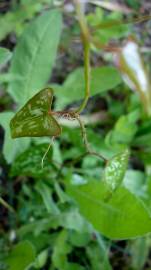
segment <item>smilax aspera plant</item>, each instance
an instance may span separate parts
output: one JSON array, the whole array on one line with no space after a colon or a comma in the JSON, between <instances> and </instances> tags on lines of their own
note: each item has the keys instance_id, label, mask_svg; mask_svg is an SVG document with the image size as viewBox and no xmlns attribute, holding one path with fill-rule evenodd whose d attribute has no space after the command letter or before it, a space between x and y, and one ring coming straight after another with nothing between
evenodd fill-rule
<instances>
[{"instance_id":1,"label":"smilax aspera plant","mask_svg":"<svg viewBox=\"0 0 151 270\"><path fill-rule=\"evenodd\" d=\"M151 97L150 90L146 89L142 95L142 89L138 82L138 78L136 68L132 64L125 60L125 51L129 53L127 49L130 45L134 49L136 56L136 60L138 60L138 66L142 64L144 74L146 74L144 65L139 53L137 42L133 37L129 37L127 43L128 47L124 46L120 48L116 46L105 45L100 42L95 34L99 28L107 29L112 27L112 22L105 25L97 25L97 27L88 27L87 21L85 17L79 0L75 0L74 3L77 17L81 31L81 38L83 46L84 60L84 72L85 92L83 101L79 107L71 110L53 111L52 106L53 96L54 90L49 87L42 90L32 97L16 114L12 119L10 123L11 133L12 138L27 137L34 137L51 136L52 140L61 134L61 128L57 119L62 118L66 118L73 121L77 120L80 127L83 141L86 149L84 153L70 162L74 164L84 157L90 155L102 160L106 165L100 181L94 181L75 185L67 179L65 186L67 192L77 203L81 213L85 216L87 220L91 222L95 229L99 231L104 235L112 239L125 239L144 235L151 231L151 218L150 213L143 200L139 198L132 192L124 186L123 181L128 166L128 162L130 154L130 150L131 136L127 144L128 138L119 137L120 145L118 153L110 158L106 158L102 153L94 151L90 146L87 137L87 132L80 115L85 109L91 93L90 87L92 78L92 74L90 66L90 52L92 47L112 52L116 54L116 63L124 78L129 79L135 90L139 92L141 100L145 109L144 99L148 104L143 117L150 117L150 112L149 108L151 103ZM139 117L139 112L136 110L130 115L123 116L116 125L113 132L109 134L106 140L112 140L114 143L114 134L118 133L119 127L123 120L131 126L135 125ZM133 20L135 22L139 22L150 18L149 16L145 16L139 19ZM43 163L52 143L52 141L42 159L42 168ZM63 166L61 166L60 173Z\"/></svg>"}]
</instances>

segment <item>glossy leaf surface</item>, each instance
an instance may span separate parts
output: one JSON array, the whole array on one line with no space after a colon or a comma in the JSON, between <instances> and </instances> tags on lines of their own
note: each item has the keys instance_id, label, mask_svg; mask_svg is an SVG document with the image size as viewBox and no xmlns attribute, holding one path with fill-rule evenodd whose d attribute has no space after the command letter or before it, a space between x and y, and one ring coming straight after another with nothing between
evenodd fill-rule
<instances>
[{"instance_id":1,"label":"glossy leaf surface","mask_svg":"<svg viewBox=\"0 0 151 270\"><path fill-rule=\"evenodd\" d=\"M61 133L61 129L54 117L53 118L50 112L49 112L53 97L53 93L51 89L47 88L42 90L27 102L22 109L18 112L16 114L13 118L10 123L11 131L12 138L23 137L27 137L56 136L60 134Z\"/></svg>"},{"instance_id":2,"label":"glossy leaf surface","mask_svg":"<svg viewBox=\"0 0 151 270\"><path fill-rule=\"evenodd\" d=\"M104 182L107 187L111 192L115 190L122 182L127 168L128 159L129 155L129 152L127 148L126 150L119 154L115 156L110 160L109 161L105 169L104 176Z\"/></svg>"},{"instance_id":3,"label":"glossy leaf surface","mask_svg":"<svg viewBox=\"0 0 151 270\"><path fill-rule=\"evenodd\" d=\"M23 176L25 176L32 177L36 179L47 178L51 178L53 173L52 170L51 162L52 158L52 147L49 151L45 159L45 165L43 169L41 166L41 160L47 150L48 146L48 143L45 143L37 145L31 146L27 149L27 150L22 153L15 159L11 168L11 176L14 177L18 175L19 174ZM21 140L16 140L18 141L22 140L20 139Z\"/></svg>"},{"instance_id":4,"label":"glossy leaf surface","mask_svg":"<svg viewBox=\"0 0 151 270\"><path fill-rule=\"evenodd\" d=\"M80 211L95 228L107 237L114 239L124 239L131 238L144 235L149 232L151 232L151 218L148 209L144 206L143 202L124 187L119 187L112 195L108 201L104 200L104 196L106 193L106 187L103 182L96 181L92 181L87 184L78 186L74 186L69 184L67 188L68 193L75 199L79 206Z\"/></svg>"}]
</instances>

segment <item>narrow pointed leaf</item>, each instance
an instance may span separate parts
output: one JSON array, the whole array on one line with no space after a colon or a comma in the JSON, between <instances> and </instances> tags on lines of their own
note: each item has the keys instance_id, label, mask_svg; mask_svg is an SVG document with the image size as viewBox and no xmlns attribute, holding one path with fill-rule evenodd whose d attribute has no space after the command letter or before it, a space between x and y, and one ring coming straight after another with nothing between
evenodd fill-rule
<instances>
[{"instance_id":1,"label":"narrow pointed leaf","mask_svg":"<svg viewBox=\"0 0 151 270\"><path fill-rule=\"evenodd\" d=\"M56 136L60 134L61 133L61 129L59 125L55 119L51 114L50 108L52 103L53 95L52 89L48 88L42 90L27 102L24 106L13 118L10 123L11 131L12 138L23 137L31 137L52 136Z\"/></svg>"}]
</instances>

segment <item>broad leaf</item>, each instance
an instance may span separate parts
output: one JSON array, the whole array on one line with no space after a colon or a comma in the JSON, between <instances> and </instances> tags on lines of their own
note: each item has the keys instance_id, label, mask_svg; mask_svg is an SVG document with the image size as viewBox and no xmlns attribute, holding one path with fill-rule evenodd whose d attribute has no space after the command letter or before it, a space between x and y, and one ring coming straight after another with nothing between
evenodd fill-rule
<instances>
[{"instance_id":1,"label":"broad leaf","mask_svg":"<svg viewBox=\"0 0 151 270\"><path fill-rule=\"evenodd\" d=\"M92 224L96 229L106 236L112 239L124 239L131 238L144 235L149 232L151 232L151 218L148 211L141 200L139 199L124 187L119 187L112 195L108 201L104 201L104 194L106 194L106 186L101 182L93 181L87 184L78 186L68 185L67 188L68 193L74 198L75 198L79 206L81 212Z\"/></svg>"},{"instance_id":2,"label":"broad leaf","mask_svg":"<svg viewBox=\"0 0 151 270\"><path fill-rule=\"evenodd\" d=\"M37 93L37 89L41 89L46 83L50 77L56 54L60 37L61 31L61 16L59 11L54 10L52 11L48 11L34 20L25 30L16 47L15 51L13 55L10 71L11 74L22 76L22 80L17 81L13 81L10 83L8 91L17 103L22 105L29 100L33 95Z\"/></svg>"},{"instance_id":3,"label":"broad leaf","mask_svg":"<svg viewBox=\"0 0 151 270\"><path fill-rule=\"evenodd\" d=\"M4 128L5 134L3 149L3 153L5 158L8 163L10 163L14 160L16 156L23 152L29 146L30 142L30 138L22 138L19 140L15 139L14 141L11 137L9 123L10 123L10 119L14 116L14 113L12 112L2 112L4 113L0 113L0 125Z\"/></svg>"},{"instance_id":4,"label":"broad leaf","mask_svg":"<svg viewBox=\"0 0 151 270\"><path fill-rule=\"evenodd\" d=\"M60 134L61 133L61 129L59 125L55 119L51 114L50 107L52 103L53 95L53 93L51 89L47 88L42 90L27 102L24 106L13 118L10 123L11 131L12 138L23 137L31 137L52 136L56 136Z\"/></svg>"},{"instance_id":5,"label":"broad leaf","mask_svg":"<svg viewBox=\"0 0 151 270\"><path fill-rule=\"evenodd\" d=\"M32 244L28 241L23 241L25 242L21 242L14 247L9 256L7 259L7 263L9 266L9 270L25 270L34 262L35 258L35 250Z\"/></svg>"},{"instance_id":6,"label":"broad leaf","mask_svg":"<svg viewBox=\"0 0 151 270\"><path fill-rule=\"evenodd\" d=\"M59 104L62 106L70 103L84 98L84 91L85 87L84 72L83 68L79 68L69 74L62 87L63 88L57 87L56 86L55 95L59 98L60 98ZM98 94L100 94L111 89L115 87L119 84L121 83L121 78L118 71L113 67L102 67L100 68L92 68L91 73L91 84L90 88L91 92L90 91L91 96Z\"/></svg>"}]
</instances>

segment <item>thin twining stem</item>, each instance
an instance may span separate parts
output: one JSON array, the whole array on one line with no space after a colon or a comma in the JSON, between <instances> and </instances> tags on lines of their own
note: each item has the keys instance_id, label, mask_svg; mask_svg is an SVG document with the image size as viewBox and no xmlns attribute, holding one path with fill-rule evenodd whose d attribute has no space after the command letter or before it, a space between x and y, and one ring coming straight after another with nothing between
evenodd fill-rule
<instances>
[{"instance_id":1,"label":"thin twining stem","mask_svg":"<svg viewBox=\"0 0 151 270\"><path fill-rule=\"evenodd\" d=\"M44 161L46 157L46 156L48 153L53 144L55 137L54 135L51 139L51 141L48 147L43 156L41 162L41 166L43 170L44 167Z\"/></svg>"},{"instance_id":2,"label":"thin twining stem","mask_svg":"<svg viewBox=\"0 0 151 270\"><path fill-rule=\"evenodd\" d=\"M92 155L102 159L106 162L107 162L106 158L102 155L98 153L95 153L97 152L91 150L90 147L88 140L87 135L86 129L83 122L81 120L79 115L76 115L76 118L79 123L79 126L80 124L83 139L86 150L86 154L85 152L84 156L90 154L88 155Z\"/></svg>"},{"instance_id":3,"label":"thin twining stem","mask_svg":"<svg viewBox=\"0 0 151 270\"><path fill-rule=\"evenodd\" d=\"M90 94L90 50L89 33L89 29L88 29L84 14L81 8L81 5L79 0L75 0L74 2L75 2L76 11L79 23L81 30L82 35L82 39L84 54L84 69L85 87L85 92L84 99L82 103L78 109L77 108L76 113L80 114L83 111L87 104Z\"/></svg>"},{"instance_id":4,"label":"thin twining stem","mask_svg":"<svg viewBox=\"0 0 151 270\"><path fill-rule=\"evenodd\" d=\"M81 120L79 116L76 117L78 118L76 118L79 123L80 127L81 127L81 131L84 143L85 147L88 153L89 151L90 153L90 147L87 137L86 129L83 122Z\"/></svg>"},{"instance_id":5,"label":"thin twining stem","mask_svg":"<svg viewBox=\"0 0 151 270\"><path fill-rule=\"evenodd\" d=\"M1 204L6 208L12 212L15 212L14 208L10 205L1 197L0 198L0 204Z\"/></svg>"},{"instance_id":6,"label":"thin twining stem","mask_svg":"<svg viewBox=\"0 0 151 270\"><path fill-rule=\"evenodd\" d=\"M81 129L82 136L86 150L86 152L80 157L83 157L87 155L92 155L104 160L106 163L107 161L107 159L102 155L91 150L88 140L87 135L86 129L84 124L81 119L79 114L73 111L58 111L54 112L51 112L49 113L60 117L65 117L69 120L77 120ZM50 150L48 149L49 150L45 153L48 154L46 153ZM45 158L45 155L44 156Z\"/></svg>"}]
</instances>

